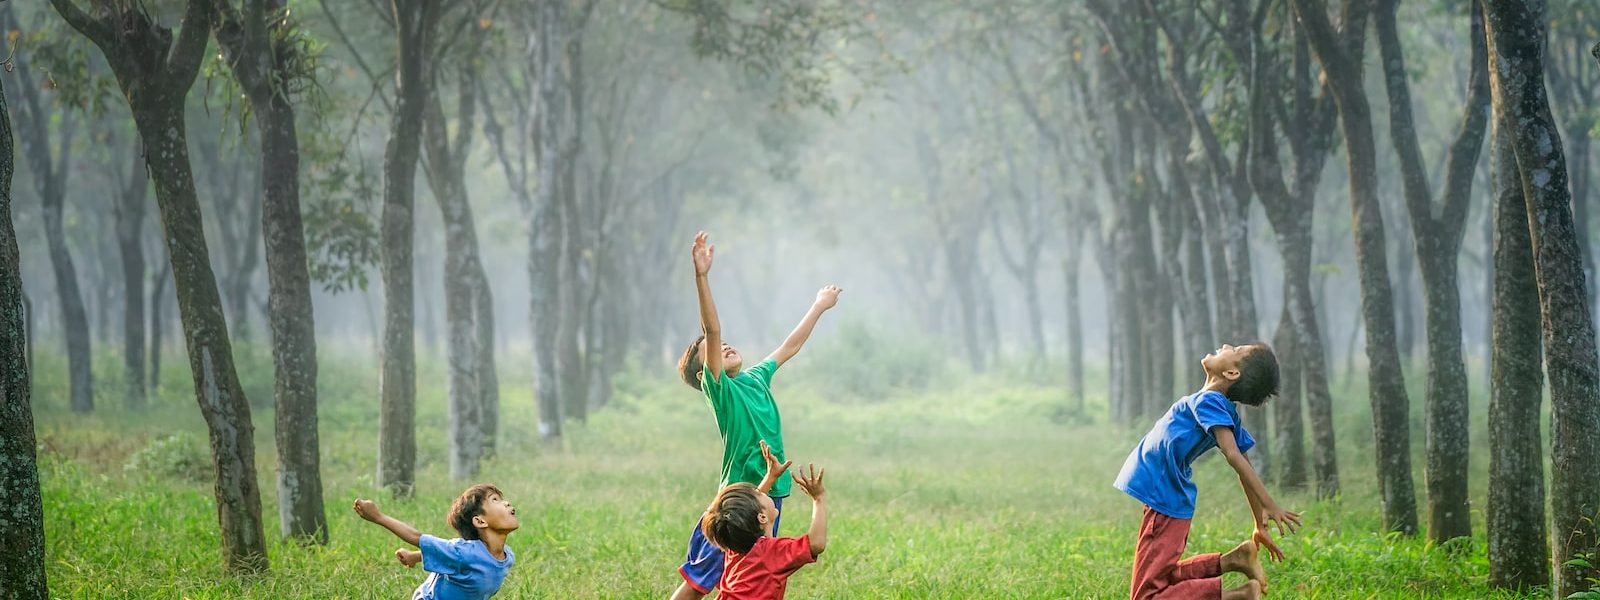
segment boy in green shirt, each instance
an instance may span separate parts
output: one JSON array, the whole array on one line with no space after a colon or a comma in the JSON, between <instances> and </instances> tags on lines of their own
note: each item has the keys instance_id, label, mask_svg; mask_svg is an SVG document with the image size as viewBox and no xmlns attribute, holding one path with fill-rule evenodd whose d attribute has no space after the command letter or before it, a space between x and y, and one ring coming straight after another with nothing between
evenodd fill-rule
<instances>
[{"instance_id":1,"label":"boy in green shirt","mask_svg":"<svg viewBox=\"0 0 1600 600\"><path fill-rule=\"evenodd\" d=\"M723 443L722 478L719 486L741 483L757 484L763 480L768 468L760 446L764 439L780 462L784 458L784 448L779 411L770 391L771 379L777 369L798 352L810 335L822 313L836 305L840 288L832 285L822 288L805 316L782 344L760 363L748 369L743 369L743 360L738 350L724 342L708 281L714 250L701 231L695 238L692 252L703 334L688 346L679 362L680 375L687 384L704 393L712 408ZM672 596L673 600L697 600L714 590L722 574L724 553L705 538L697 518L691 534L686 560L678 571L684 580ZM783 472L768 492L781 515L782 501L791 491L791 477Z\"/></svg>"}]
</instances>

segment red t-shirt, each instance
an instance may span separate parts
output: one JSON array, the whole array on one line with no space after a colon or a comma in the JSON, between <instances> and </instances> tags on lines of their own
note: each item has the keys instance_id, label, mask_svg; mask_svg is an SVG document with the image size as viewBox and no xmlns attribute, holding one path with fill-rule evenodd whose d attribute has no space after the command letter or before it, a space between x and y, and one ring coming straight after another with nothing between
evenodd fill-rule
<instances>
[{"instance_id":1,"label":"red t-shirt","mask_svg":"<svg viewBox=\"0 0 1600 600\"><path fill-rule=\"evenodd\" d=\"M795 538L761 537L747 554L726 552L724 572L718 586L720 600L781 600L784 596L788 577L804 565L815 562L816 558L811 553L808 535Z\"/></svg>"}]
</instances>

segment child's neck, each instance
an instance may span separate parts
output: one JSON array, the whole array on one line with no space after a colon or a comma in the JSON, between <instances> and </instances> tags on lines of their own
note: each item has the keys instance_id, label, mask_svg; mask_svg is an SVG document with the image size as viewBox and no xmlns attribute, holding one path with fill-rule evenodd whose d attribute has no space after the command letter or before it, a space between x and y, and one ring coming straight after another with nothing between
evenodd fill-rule
<instances>
[{"instance_id":1,"label":"child's neck","mask_svg":"<svg viewBox=\"0 0 1600 600\"><path fill-rule=\"evenodd\" d=\"M1202 391L1212 391L1225 394L1231 386L1232 382L1225 378L1208 373Z\"/></svg>"},{"instance_id":2,"label":"child's neck","mask_svg":"<svg viewBox=\"0 0 1600 600\"><path fill-rule=\"evenodd\" d=\"M505 554L504 548L508 533L504 532L500 532L490 529L485 529L480 532L480 540L485 544L486 548L491 555L498 560L505 560Z\"/></svg>"}]
</instances>

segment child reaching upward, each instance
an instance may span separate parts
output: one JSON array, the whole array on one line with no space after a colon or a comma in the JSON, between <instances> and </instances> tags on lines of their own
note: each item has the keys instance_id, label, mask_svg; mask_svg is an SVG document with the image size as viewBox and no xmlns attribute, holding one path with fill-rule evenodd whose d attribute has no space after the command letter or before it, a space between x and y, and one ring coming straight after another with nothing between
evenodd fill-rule
<instances>
[{"instance_id":1,"label":"child reaching upward","mask_svg":"<svg viewBox=\"0 0 1600 600\"><path fill-rule=\"evenodd\" d=\"M1302 522L1299 514L1282 509L1272 498L1244 454L1256 443L1243 426L1234 403L1259 406L1278 391L1278 364L1269 346L1260 343L1238 347L1225 345L1201 360L1207 377L1203 389L1174 403L1130 454L1113 485L1146 505L1135 553L1130 596L1133 600L1256 599L1267 591L1267 581L1257 553L1264 548L1274 560L1284 557L1268 533L1269 524L1276 524L1280 532L1294 532ZM1203 554L1181 561L1193 516L1197 489L1191 479L1191 463L1212 448L1217 448L1236 472L1255 521L1254 535L1225 554ZM1223 572L1239 572L1250 578L1244 585L1224 591L1220 587Z\"/></svg>"},{"instance_id":2,"label":"child reaching upward","mask_svg":"<svg viewBox=\"0 0 1600 600\"><path fill-rule=\"evenodd\" d=\"M469 488L456 499L447 515L447 521L462 537L447 540L424 534L412 526L382 513L373 500L357 499L352 509L362 518L386 528L407 543L420 549L415 551L402 548L395 551L396 558L408 567L421 563L429 577L413 592L412 600L479 600L492 597L498 592L509 569L515 563L515 554L505 542L508 535L520 526L515 509L494 485L480 484Z\"/></svg>"},{"instance_id":3,"label":"child reaching upward","mask_svg":"<svg viewBox=\"0 0 1600 600\"><path fill-rule=\"evenodd\" d=\"M721 487L739 483L753 485L764 479L765 465L760 445L764 439L779 460L784 454L781 417L770 390L771 380L777 369L798 353L808 339L822 313L836 305L840 289L834 286L822 287L805 316L778 348L756 366L744 368L743 357L736 348L724 342L720 322L710 290L708 276L713 262L714 248L703 231L695 236L692 253L703 335L688 346L678 364L681 379L707 396L723 443ZM684 580L671 597L675 600L696 600L716 589L725 565L723 551L707 541L698 522L691 532L686 559L678 571ZM774 527L781 513L783 499L790 494L791 480L784 472L763 493L769 496L776 512L772 518Z\"/></svg>"},{"instance_id":4,"label":"child reaching upward","mask_svg":"<svg viewBox=\"0 0 1600 600\"><path fill-rule=\"evenodd\" d=\"M827 545L827 520L823 479L825 472L810 464L807 470L793 477L795 483L813 499L812 521L807 534L798 538L777 538L778 508L767 495L770 486L784 474L791 463L780 463L775 459L764 441L760 445L769 470L759 486L736 482L722 488L702 519L701 528L706 538L726 553L724 570L718 588L720 600L783 600L788 577L805 565L815 561Z\"/></svg>"}]
</instances>

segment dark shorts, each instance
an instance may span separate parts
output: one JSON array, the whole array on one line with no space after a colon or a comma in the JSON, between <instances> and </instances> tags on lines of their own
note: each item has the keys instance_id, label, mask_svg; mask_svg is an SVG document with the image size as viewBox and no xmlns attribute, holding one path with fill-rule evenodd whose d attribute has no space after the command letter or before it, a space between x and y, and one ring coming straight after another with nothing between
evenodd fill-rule
<instances>
[{"instance_id":1,"label":"dark shorts","mask_svg":"<svg viewBox=\"0 0 1600 600\"><path fill-rule=\"evenodd\" d=\"M697 518L690 537L685 561L679 569L679 573L688 584L702 594L707 594L716 589L724 569L724 552L705 538ZM784 498L772 497L774 504L779 511L779 517L775 519L774 530L780 522Z\"/></svg>"}]
</instances>

